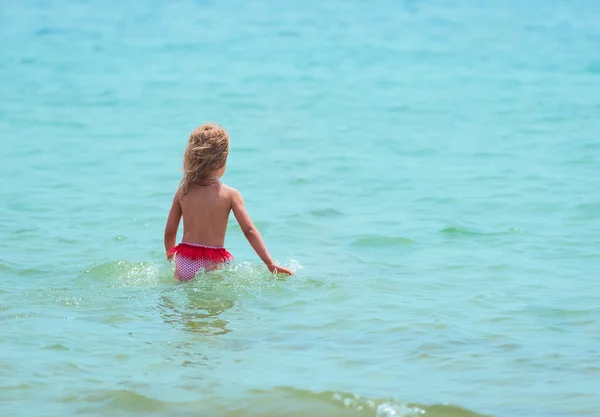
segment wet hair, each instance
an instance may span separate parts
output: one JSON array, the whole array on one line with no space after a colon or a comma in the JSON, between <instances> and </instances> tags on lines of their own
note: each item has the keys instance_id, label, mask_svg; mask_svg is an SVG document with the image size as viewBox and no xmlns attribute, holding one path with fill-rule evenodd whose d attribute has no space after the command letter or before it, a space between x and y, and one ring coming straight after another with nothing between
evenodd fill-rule
<instances>
[{"instance_id":1,"label":"wet hair","mask_svg":"<svg viewBox=\"0 0 600 417\"><path fill-rule=\"evenodd\" d=\"M229 135L227 131L219 125L212 123L205 123L194 130L190 135L188 143L183 160L183 176L180 187L183 194L187 193L192 185L208 185L212 182L207 178L212 172L225 166L229 151Z\"/></svg>"}]
</instances>

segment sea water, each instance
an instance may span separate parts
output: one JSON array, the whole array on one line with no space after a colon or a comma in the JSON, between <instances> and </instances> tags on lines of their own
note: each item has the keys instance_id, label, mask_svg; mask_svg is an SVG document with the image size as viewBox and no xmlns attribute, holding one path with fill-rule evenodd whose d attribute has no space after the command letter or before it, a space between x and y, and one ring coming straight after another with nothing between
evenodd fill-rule
<instances>
[{"instance_id":1,"label":"sea water","mask_svg":"<svg viewBox=\"0 0 600 417\"><path fill-rule=\"evenodd\" d=\"M600 4L594 0L473 1L459 0L191 1L3 0L0 6L0 410L2 416L108 415L113 416L600 416ZM242 192L248 208L275 259L297 272L287 279L270 276L232 219L226 241L237 262L182 285L172 278L173 267L165 261L162 235L171 200L181 176L181 159L189 132L209 119L226 127L231 134L231 153L224 181Z\"/></svg>"}]
</instances>

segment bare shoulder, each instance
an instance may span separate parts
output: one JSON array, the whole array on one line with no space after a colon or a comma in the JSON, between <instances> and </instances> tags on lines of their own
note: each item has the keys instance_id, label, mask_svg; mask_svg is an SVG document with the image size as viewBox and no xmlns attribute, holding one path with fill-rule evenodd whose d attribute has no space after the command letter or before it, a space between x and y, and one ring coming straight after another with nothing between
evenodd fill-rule
<instances>
[{"instance_id":1,"label":"bare shoulder","mask_svg":"<svg viewBox=\"0 0 600 417\"><path fill-rule=\"evenodd\" d=\"M182 198L185 194L182 189L181 187L177 187L177 188L174 194L174 200L180 202Z\"/></svg>"},{"instance_id":2,"label":"bare shoulder","mask_svg":"<svg viewBox=\"0 0 600 417\"><path fill-rule=\"evenodd\" d=\"M241 197L241 195L239 191L238 190L223 183L222 182L223 191L226 196L231 200L237 199Z\"/></svg>"},{"instance_id":3,"label":"bare shoulder","mask_svg":"<svg viewBox=\"0 0 600 417\"><path fill-rule=\"evenodd\" d=\"M183 211L184 207L187 205L186 198L186 193L184 193L181 187L177 187L176 191L174 192L173 203L173 207L177 207L179 210Z\"/></svg>"}]
</instances>

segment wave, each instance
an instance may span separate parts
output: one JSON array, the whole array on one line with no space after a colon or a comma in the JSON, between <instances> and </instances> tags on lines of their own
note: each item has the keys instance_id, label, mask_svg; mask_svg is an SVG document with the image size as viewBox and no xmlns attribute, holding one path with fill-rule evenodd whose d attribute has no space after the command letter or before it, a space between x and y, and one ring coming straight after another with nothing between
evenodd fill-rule
<instances>
[{"instance_id":1,"label":"wave","mask_svg":"<svg viewBox=\"0 0 600 417\"><path fill-rule=\"evenodd\" d=\"M391 399L381 399L365 397L354 394L335 391L327 391L317 392L289 387L277 387L269 390L255 389L240 393L231 393L227 398L213 394L190 401L170 401L157 399L150 395L127 389L90 393L79 398L90 405L96 403L99 412L108 412L112 410L128 411L133 413L146 412L160 412L166 415L199 415L226 416L241 415L251 417L303 417L307 415L316 415L326 417L414 417L418 416L435 417L486 417L483 415L455 405L445 404L424 405Z\"/></svg>"}]
</instances>

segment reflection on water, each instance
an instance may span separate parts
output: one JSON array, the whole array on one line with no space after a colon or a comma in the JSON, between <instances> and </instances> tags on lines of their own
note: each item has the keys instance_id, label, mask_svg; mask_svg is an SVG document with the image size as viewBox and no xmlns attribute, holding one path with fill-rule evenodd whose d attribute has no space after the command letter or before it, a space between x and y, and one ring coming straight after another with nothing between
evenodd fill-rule
<instances>
[{"instance_id":1,"label":"reflection on water","mask_svg":"<svg viewBox=\"0 0 600 417\"><path fill-rule=\"evenodd\" d=\"M232 263L218 270L198 274L193 280L170 286L162 293L156 306L165 322L174 325L183 330L204 335L221 335L232 331L227 327L229 322L223 318L222 314L233 307L240 298L247 300L251 298L261 297L268 293L277 292L281 279L272 275L263 267L248 263ZM291 266L294 270L300 268L297 263Z\"/></svg>"},{"instance_id":2,"label":"reflection on water","mask_svg":"<svg viewBox=\"0 0 600 417\"><path fill-rule=\"evenodd\" d=\"M214 271L199 275L192 281L169 288L161 297L157 307L166 323L172 324L186 331L212 336L225 334L231 331L227 327L228 321L220 317L223 312L233 307L237 299L236 295L230 286L226 285L224 273Z\"/></svg>"}]
</instances>

